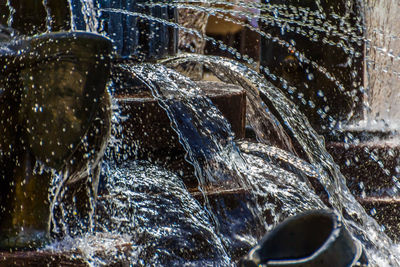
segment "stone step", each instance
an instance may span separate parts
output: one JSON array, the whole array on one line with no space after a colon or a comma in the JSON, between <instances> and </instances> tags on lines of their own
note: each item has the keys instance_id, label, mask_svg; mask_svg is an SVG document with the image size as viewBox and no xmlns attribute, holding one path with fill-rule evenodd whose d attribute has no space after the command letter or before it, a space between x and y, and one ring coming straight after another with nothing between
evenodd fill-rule
<instances>
[{"instance_id":1,"label":"stone step","mask_svg":"<svg viewBox=\"0 0 400 267\"><path fill-rule=\"evenodd\" d=\"M395 168L400 165L400 146L394 142L382 140L380 141L373 141L361 142L358 144L348 144L341 142L328 142L326 145L328 152L333 156L334 160L340 167L341 172L347 179L347 185L354 195L378 195L389 196L394 193L392 188L396 185L392 177L398 175Z\"/></svg>"},{"instance_id":2,"label":"stone step","mask_svg":"<svg viewBox=\"0 0 400 267\"><path fill-rule=\"evenodd\" d=\"M326 142L326 148L340 168L341 172L346 178L346 182L348 187L368 213L375 218L378 223L384 226L386 234L396 241L400 241L400 224L399 217L400 199L397 195L398 187L396 180L399 173L396 171L400 165L400 146L394 135L383 133L362 132L362 136L356 133L351 134L360 141L357 144L331 141Z\"/></svg>"},{"instance_id":3,"label":"stone step","mask_svg":"<svg viewBox=\"0 0 400 267\"><path fill-rule=\"evenodd\" d=\"M184 180L188 183L196 187L197 180L193 177L194 169L185 159L185 151L179 141L178 135L171 127L171 123L165 111L158 105L157 100L152 97L150 92L143 90L124 88L122 93L118 93L114 96L119 104L122 116L127 117L127 119L121 122L122 130L121 136L123 141L121 154L131 154L130 158L148 160L166 166L174 172L179 171L190 178ZM245 137L246 103L246 94L244 89L238 86L219 82L201 81L197 83L200 88L221 112L231 125L231 128L235 135L236 139L241 139Z\"/></svg>"},{"instance_id":4,"label":"stone step","mask_svg":"<svg viewBox=\"0 0 400 267\"><path fill-rule=\"evenodd\" d=\"M379 224L383 226L384 232L397 243L400 242L400 220L399 222L400 214L400 198L398 197L393 198L387 197L367 197L363 198L358 198L358 200L365 209Z\"/></svg>"},{"instance_id":5,"label":"stone step","mask_svg":"<svg viewBox=\"0 0 400 267\"><path fill-rule=\"evenodd\" d=\"M39 251L16 251L14 252L0 252L0 266L5 266L9 267L14 266L20 267L24 266L37 267L48 266L71 267L88 267L89 265L81 259L72 255L51 252Z\"/></svg>"}]
</instances>

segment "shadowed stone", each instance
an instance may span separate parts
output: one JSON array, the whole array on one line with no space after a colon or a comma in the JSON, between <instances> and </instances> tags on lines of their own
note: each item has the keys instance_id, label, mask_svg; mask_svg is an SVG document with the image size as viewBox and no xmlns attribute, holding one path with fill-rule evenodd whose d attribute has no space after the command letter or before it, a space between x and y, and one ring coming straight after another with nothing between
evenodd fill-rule
<instances>
[{"instance_id":1,"label":"shadowed stone","mask_svg":"<svg viewBox=\"0 0 400 267\"><path fill-rule=\"evenodd\" d=\"M70 206L75 208L75 222L81 220L88 221L93 208L91 198L96 196L98 180L98 169L110 131L110 100L105 86L109 76L111 44L109 40L100 35L78 32L45 34L25 39L17 39L7 43L3 43L0 58L0 62L3 66L0 75L1 84L0 99L0 132L5 137L0 143L1 184L0 211L0 247L6 248L27 247L37 247L48 241L53 225L51 214L57 217L60 212L52 204L70 200ZM53 184L56 171L67 174L68 179ZM83 191L83 195L77 201L73 199ZM50 196L50 190L55 190L54 196ZM65 210L67 218L70 210Z\"/></svg>"}]
</instances>

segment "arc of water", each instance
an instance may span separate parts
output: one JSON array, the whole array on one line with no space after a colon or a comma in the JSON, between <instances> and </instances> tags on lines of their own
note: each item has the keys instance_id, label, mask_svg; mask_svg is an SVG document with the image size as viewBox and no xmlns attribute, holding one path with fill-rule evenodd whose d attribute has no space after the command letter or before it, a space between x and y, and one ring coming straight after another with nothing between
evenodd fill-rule
<instances>
[{"instance_id":1,"label":"arc of water","mask_svg":"<svg viewBox=\"0 0 400 267\"><path fill-rule=\"evenodd\" d=\"M251 25L241 23L236 20L232 20L231 18L226 18L234 23L238 23L261 35L261 36L271 40L289 51L301 62L305 63L310 64L318 71L323 74L326 78L335 83L338 89L346 95L351 97L352 92L349 90L345 90L345 86L331 73L327 69L316 62L307 58L305 54L299 51L289 43L277 37L275 37L270 34L260 30L256 28ZM218 43L221 50L226 50L232 54L237 56L241 54L237 50L231 47L226 46L223 42L217 41L213 38L204 35L198 31L193 29L189 29L176 24L177 23L170 23L164 20L165 21L161 23L175 27L186 32L194 34L200 38L203 38L214 43ZM264 67L259 67L269 76L273 79L276 79L276 76L270 73L268 69ZM329 120L331 121L330 128L334 128L338 122L333 118L329 115ZM125 14L135 16L141 16L134 12L125 12ZM143 17L157 21L161 21L157 18L151 17L141 15ZM353 112L350 112L347 116L348 120L354 116ZM358 101L353 101L353 111L354 111ZM280 76L279 79L284 86L287 82L282 80ZM250 58L248 61L249 64L255 64ZM295 87L291 87L287 88L290 90L295 91ZM107 9L108 11L117 12L117 10L113 10ZM325 114L321 109L320 114ZM245 58L244 56L241 57Z\"/></svg>"},{"instance_id":2,"label":"arc of water","mask_svg":"<svg viewBox=\"0 0 400 267\"><path fill-rule=\"evenodd\" d=\"M322 15L318 12L313 15L318 19L310 19L311 11L304 12L305 17L295 17L296 14L285 13L277 10L283 9L287 11L292 9L296 10L298 7L282 5L281 9L279 5L272 5L268 3L264 4L256 4L252 2L247 2L239 4L225 1L211 1L210 5L216 5L217 7L207 7L208 11L215 15L216 15L215 11L223 13L241 16L248 16L254 19L259 19L272 25L277 22L284 24L286 23L308 28L315 31L330 34L343 40L348 40L359 45L359 42L364 40L363 37L352 34L355 28L346 21L340 22L343 28L339 28L327 20L326 15ZM152 2L144 5L152 6L157 5L170 5L178 7L190 7L194 9L205 9L205 7L190 4L195 4L195 2L182 0L183 1L178 1L168 2L164 1L156 2ZM265 13L269 13L272 15L260 14L255 14L254 12L246 11L242 11L231 9L227 9L219 7L221 5L234 8L237 7L248 9L257 9L258 12ZM337 15L333 18L344 18L341 16ZM324 18L324 24L319 18ZM305 32L303 33L306 35L309 33ZM333 42L336 45L340 43Z\"/></svg>"},{"instance_id":3,"label":"arc of water","mask_svg":"<svg viewBox=\"0 0 400 267\"><path fill-rule=\"evenodd\" d=\"M264 37L272 40L290 51L294 50L294 55L298 58L300 62L304 62L310 64L323 74L330 80L334 82L338 87L342 91L346 94L351 94L343 89L346 88L336 79L334 75L327 71L327 69L321 66L316 62L307 58L304 54L298 51L287 42L278 38L274 37L270 34L268 34L255 28L250 25L245 25L256 32L260 34ZM127 11L119 9L105 8L100 11L112 12L116 12L131 16L136 16L151 20L162 23L166 25L170 26L194 35L200 38L203 38L214 43L219 43L221 50L227 50L228 47L221 41L217 41L213 38L204 35L200 32L196 30L189 28L183 27L176 23L173 23L166 20L151 16L145 15L141 13ZM234 55L240 54L235 48L229 47L228 51ZM252 59L247 57L248 58L247 63L257 68L257 64Z\"/></svg>"},{"instance_id":4,"label":"arc of water","mask_svg":"<svg viewBox=\"0 0 400 267\"><path fill-rule=\"evenodd\" d=\"M346 95L351 96L352 92L346 91L345 90L343 85L330 73L324 68L317 63L312 61L311 63L316 69L325 74L326 77L335 82L336 86L342 91L345 91ZM284 86L288 83L282 77L278 77L284 88L286 87L288 91L295 91L296 89L291 86ZM263 36L266 36L263 32L255 28L250 25L245 24L244 26L251 30L256 32ZM273 74L266 68L260 67L263 72L273 79L277 77ZM327 117L331 123L329 126L333 132L334 128L337 122L330 116ZM202 10L205 12L213 12L214 9L210 8L202 7L196 7L195 10ZM239 53L233 48L229 47L228 46L227 51L234 55ZM224 18L234 23L238 23L243 25L240 21L230 18ZM320 116L327 116L327 114L321 109L317 111ZM292 49L291 45L287 43L282 43L281 46L286 47ZM384 170L385 173L388 173L383 165L379 167ZM352 113L348 113L348 118L350 118L354 115ZM210 40L214 40L211 38L207 36L203 38ZM352 138L350 138L350 141L357 141ZM365 98L363 103L368 104L364 101L368 101ZM355 107L356 103L355 101L352 106ZM225 46L225 45L220 43L220 45ZM186 28L179 28L184 30ZM364 90L361 87L360 90ZM245 58L245 55L242 57ZM397 77L400 78L400 75ZM188 6L184 6L185 8ZM230 11L224 10L228 12ZM280 41L278 38L278 42ZM329 108L328 106L325 107ZM307 62L307 60L304 61Z\"/></svg>"},{"instance_id":5,"label":"arc of water","mask_svg":"<svg viewBox=\"0 0 400 267\"><path fill-rule=\"evenodd\" d=\"M71 13L70 20L71 30L74 31L78 30L77 29L77 24L76 26L74 15L73 17L74 11L74 5L73 1L75 0L66 0L68 1L68 5L70 10L70 15Z\"/></svg>"},{"instance_id":6,"label":"arc of water","mask_svg":"<svg viewBox=\"0 0 400 267\"><path fill-rule=\"evenodd\" d=\"M384 254L389 255L389 251L393 246L392 242L385 234L381 232L379 225L370 217L366 214L364 210L351 194L345 184L345 179L340 172L339 168L325 149L324 142L316 133L309 124L307 120L279 90L271 86L266 84L265 80L256 72L245 66L231 60L219 57L209 57L201 55L185 55L164 61L165 64L171 66L189 61L201 62L217 73L226 73L233 72L235 76L230 76L233 82L243 86L247 84L252 88L256 88L270 99L271 104L278 112L281 116L283 123L301 145L308 156L308 160L317 168L320 175L320 180L329 195L329 201L339 214L344 218L352 217L352 220L345 219L346 224L350 227L354 235L362 240L369 250L372 248ZM394 265L400 265L400 261L396 256L389 261Z\"/></svg>"},{"instance_id":7,"label":"arc of water","mask_svg":"<svg viewBox=\"0 0 400 267\"><path fill-rule=\"evenodd\" d=\"M217 232L220 227L217 219L209 202L207 193L214 188L233 190L243 190L251 196L247 207L258 224L263 225L266 230L268 226L262 214L262 209L257 200L250 181L246 175L246 165L237 147L234 143L230 127L226 120L214 106L209 99L205 98L194 83L183 76L160 65L142 64L140 65L124 65L123 67L135 74L142 82L148 86L159 103L165 110L172 123L172 127L178 134L180 143L185 147L187 161L195 167L195 174L199 181L199 190L203 195L205 206L209 213L210 217L214 222ZM172 92L178 93L173 97L167 96Z\"/></svg>"}]
</instances>

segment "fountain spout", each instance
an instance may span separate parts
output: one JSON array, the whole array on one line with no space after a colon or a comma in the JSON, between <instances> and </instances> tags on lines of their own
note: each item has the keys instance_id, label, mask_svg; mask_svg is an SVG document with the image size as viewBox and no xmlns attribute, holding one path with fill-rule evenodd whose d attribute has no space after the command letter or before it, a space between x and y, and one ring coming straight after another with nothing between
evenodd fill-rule
<instances>
[{"instance_id":1,"label":"fountain spout","mask_svg":"<svg viewBox=\"0 0 400 267\"><path fill-rule=\"evenodd\" d=\"M110 133L110 98L105 89L110 73L110 56L112 48L110 39L96 34L81 32L59 32L36 35L24 38L12 38L0 44L0 63L2 67L0 74L0 156L0 185L1 189L0 204L0 248L38 247L47 241L53 232L61 232L57 222L58 216L73 223L85 224L90 221L97 189L101 159ZM26 34L32 34L28 22L22 32ZM64 206L74 208L63 210L62 202L69 203Z\"/></svg>"},{"instance_id":2,"label":"fountain spout","mask_svg":"<svg viewBox=\"0 0 400 267\"><path fill-rule=\"evenodd\" d=\"M352 266L358 262L365 265L368 262L360 244L355 242L341 221L333 212L322 210L309 211L287 219L264 237L256 247L251 250L246 258L241 261L240 266L244 267L259 266L307 266L311 267L316 266Z\"/></svg>"}]
</instances>

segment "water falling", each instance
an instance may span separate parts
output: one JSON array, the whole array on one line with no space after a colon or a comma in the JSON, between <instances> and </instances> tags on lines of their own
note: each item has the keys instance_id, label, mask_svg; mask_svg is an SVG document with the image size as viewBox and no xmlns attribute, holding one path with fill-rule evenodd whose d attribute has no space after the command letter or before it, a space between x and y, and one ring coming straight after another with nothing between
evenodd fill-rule
<instances>
[{"instance_id":1,"label":"water falling","mask_svg":"<svg viewBox=\"0 0 400 267\"><path fill-rule=\"evenodd\" d=\"M167 114L186 154L185 158L194 168L199 188L186 188L181 176L149 162L132 160L129 155L117 155L126 148L120 146L123 142L114 134L108 144L117 160L109 155L102 167L103 190L97 202L96 218L87 218L89 227L83 231L65 230L70 226L51 223L61 228L55 231L70 233L62 241L51 244L46 249L72 253L95 266L123 263L131 265L230 266L259 240L262 235L287 217L309 209L331 207L342 217L354 236L366 249L372 266L400 266L400 259L392 241L381 231L381 227L367 214L346 186L346 179L325 148L324 140L314 131L308 120L289 99L297 99L320 119L330 121L326 130L334 132L349 120L357 121L363 115L369 128L372 120L383 120L394 129L396 92L387 88L395 88L395 81L398 77L397 32L392 26L398 6L393 1L377 4L368 1L363 4L359 1L327 10L321 1L315 1L316 9L304 6L275 3L208 1L202 4L197 1L157 1L137 4L139 8L123 8L94 1L69 0L71 29L106 33L105 18L111 15L126 16L132 24L127 30L133 36L139 33L133 28L141 19L150 23L154 34L166 35L157 25L163 25L199 38L232 55L237 61L202 55L182 55L162 61L158 64L138 64L127 61L119 66L144 84ZM209 14L253 31L270 42L275 43L291 56L285 59L307 79L303 84L290 82L292 73L278 73L264 65L259 69L274 85L259 74L256 61L232 47L195 29L171 21L154 13L142 11L153 7L186 9ZM202 64L222 81L239 85L246 90L252 116L247 114L247 122L255 132L257 143L244 141L236 142L228 122L208 98L204 96L195 82L171 69L189 63ZM352 109L340 119L334 118L329 111L334 107L328 101L330 97L323 88L306 96L299 91L300 87L312 88L319 79L327 79L335 90L352 99ZM294 39L288 40L284 37L295 33L308 40L341 50L346 56L346 61L330 70L328 61L316 59ZM50 199L52 210L60 204L59 212L67 212L69 216L61 216L71 224L76 207L65 207L55 199L67 193L61 186L69 176L67 172L54 178ZM359 72L340 74L341 68L357 65L364 52L365 43L366 84L360 84ZM144 60L140 52L134 58L132 50L137 41L132 36L132 43L116 45L128 59ZM241 215L227 208L227 199L218 199L218 195L228 196L239 203ZM275 35L248 22L255 20L269 27L279 27L280 33ZM124 120L115 108L113 133L121 132L120 123ZM12 27L15 11L8 0L9 15L7 25ZM46 8L46 29L52 31L51 10ZM354 6L364 8L365 17L354 17ZM367 27L363 26L366 17L376 17ZM275 136L264 134L268 127L273 127ZM361 116L358 109L361 102L366 108ZM389 17L388 21L382 22L382 11ZM375 154L368 151L374 161L379 162ZM321 107L314 99L322 99ZM48 1L43 0L43 5L47 8ZM116 30L116 35L127 33ZM99 167L91 172L101 172ZM96 206L92 198L91 208ZM388 106L388 97L393 100Z\"/></svg>"},{"instance_id":2,"label":"water falling","mask_svg":"<svg viewBox=\"0 0 400 267\"><path fill-rule=\"evenodd\" d=\"M285 170L271 162L272 150L255 145L243 143L241 147L245 152L242 159L237 148L228 148L234 143L226 142L227 138L218 138L220 130L224 133L223 128L212 126L217 122L221 123L225 120L207 99L198 95L198 90L194 84L176 73L157 65L146 64L128 67L134 74L144 78L168 113L173 120L181 141L187 148L189 161L201 172L197 173L203 197L206 201L205 207L208 223L201 227L211 228L216 235L213 242L223 254L224 265L230 265L229 258L234 257L234 248L239 245L250 248L262 234L248 230L243 233L238 232L234 236L235 227L232 223L238 214L221 216L221 213L226 213L226 207L215 205L212 194L233 191L241 192L248 196L243 199L240 195L234 199L248 203L244 207L247 213L242 212L240 218L245 221L244 214L255 222L259 221L258 214L263 214L266 221L261 226L269 229L286 217L311 208L321 208L325 206L310 188L307 180L304 175L317 175L312 166L278 150L274 151L289 168ZM100 216L96 226L99 232L118 234L128 234L131 238L152 231L153 227L160 227L160 223L154 222L152 217L159 219L160 211L154 211L141 215L140 209L148 210L151 202L140 192L154 192L158 198L157 203L165 198L153 188L161 186L163 194L171 192L181 192L176 196L181 206L169 206L173 210L184 210L194 203L201 206L197 199L187 200L183 198L188 192L182 195L182 190L172 189L165 185L165 174L160 178L147 174L153 167L147 164L145 169L133 162L129 164L106 165L105 172L107 192L99 203ZM190 265L191 257L184 253L181 259L175 257L168 259L172 255L178 253L175 245L171 247L163 244L157 253L160 258L144 254L141 258L145 261L137 264L173 264L176 260ZM170 231L153 233L151 246L155 246L172 233ZM135 239L127 241L132 249L128 251L137 257L136 250L143 241ZM168 221L173 222L175 231L184 225L168 212ZM208 256L198 259L201 265L215 264L216 259L208 263ZM173 179L169 177L167 181L175 186L183 183L179 178ZM92 255L88 258L100 257L100 262L114 259L101 255ZM144 182L151 183L151 190L138 186ZM177 97L168 97L172 92L182 94L181 98ZM204 250L203 246L197 243L191 248ZM301 172L300 177L290 171L294 168ZM227 124L224 134L232 135ZM138 251L154 254L148 248ZM62 243L57 245L58 250L66 245ZM108 214L106 210L113 210L116 214ZM172 249L173 253L169 256L164 254ZM192 222L192 228L199 224ZM206 106L200 110L199 104ZM100 239L105 235L95 235ZM134 262L138 259L126 259ZM99 265L99 258L94 263ZM133 202L129 196L135 197ZM128 203L133 203L132 209ZM202 147L197 144L203 142ZM150 220L150 224L144 222Z\"/></svg>"},{"instance_id":3,"label":"water falling","mask_svg":"<svg viewBox=\"0 0 400 267\"><path fill-rule=\"evenodd\" d=\"M259 90L262 95L266 96L266 100L275 109L283 123L299 143L306 154L308 161L316 167L320 175L319 180L329 195L329 202L342 216L351 218L347 222L353 230L355 235L366 243L367 247L372 248L372 253L379 251L383 251L388 247L394 246L389 238L384 238L377 223L365 213L363 209L348 190L346 186L345 178L341 175L339 168L334 162L330 155L326 152L323 141L308 123L307 119L302 115L298 111L284 96L281 92L272 86L265 83L264 79L255 71L237 62L221 58L197 55L189 55L167 60L166 61L167 65L172 66L189 61L201 62L223 80L239 84L244 88L249 91ZM370 233L364 231L365 229L375 229ZM398 259L394 259L394 263L398 264ZM386 254L390 254L390 252L385 252L381 257Z\"/></svg>"}]
</instances>

